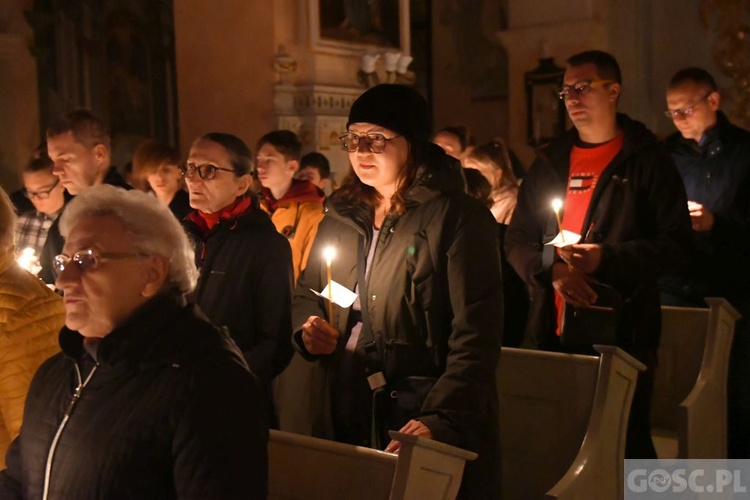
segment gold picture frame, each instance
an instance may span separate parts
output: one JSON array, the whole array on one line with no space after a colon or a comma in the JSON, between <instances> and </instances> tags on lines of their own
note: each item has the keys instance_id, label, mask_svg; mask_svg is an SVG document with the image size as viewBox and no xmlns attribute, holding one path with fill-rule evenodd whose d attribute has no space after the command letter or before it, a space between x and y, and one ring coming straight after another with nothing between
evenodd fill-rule
<instances>
[{"instance_id":1,"label":"gold picture frame","mask_svg":"<svg viewBox=\"0 0 750 500\"><path fill-rule=\"evenodd\" d=\"M399 52L405 55L410 55L410 27L409 0L308 0L310 45L314 51L338 54L360 54L364 52L377 52L388 51Z\"/></svg>"}]
</instances>

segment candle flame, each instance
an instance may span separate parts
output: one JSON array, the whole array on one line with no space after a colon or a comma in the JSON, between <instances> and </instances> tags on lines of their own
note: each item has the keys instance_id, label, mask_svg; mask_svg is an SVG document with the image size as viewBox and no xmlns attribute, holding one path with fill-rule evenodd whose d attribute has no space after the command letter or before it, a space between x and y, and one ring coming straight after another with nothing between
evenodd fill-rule
<instances>
[{"instance_id":1,"label":"candle flame","mask_svg":"<svg viewBox=\"0 0 750 500\"><path fill-rule=\"evenodd\" d=\"M16 258L16 262L24 269L36 275L41 269L38 258L35 253L34 249L28 246L19 252Z\"/></svg>"},{"instance_id":2,"label":"candle flame","mask_svg":"<svg viewBox=\"0 0 750 500\"><path fill-rule=\"evenodd\" d=\"M336 249L333 247L328 247L324 248L323 252L323 256L327 264L330 265L331 261L335 258L336 254Z\"/></svg>"},{"instance_id":3,"label":"candle flame","mask_svg":"<svg viewBox=\"0 0 750 500\"><path fill-rule=\"evenodd\" d=\"M556 198L552 200L552 207L555 212L559 212L563 205L563 201L558 198Z\"/></svg>"}]
</instances>

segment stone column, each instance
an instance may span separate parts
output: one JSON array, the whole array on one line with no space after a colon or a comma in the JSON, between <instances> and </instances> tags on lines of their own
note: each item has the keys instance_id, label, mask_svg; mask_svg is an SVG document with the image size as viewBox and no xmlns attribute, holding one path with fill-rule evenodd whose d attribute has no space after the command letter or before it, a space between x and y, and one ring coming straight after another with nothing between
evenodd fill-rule
<instances>
[{"instance_id":1,"label":"stone column","mask_svg":"<svg viewBox=\"0 0 750 500\"><path fill-rule=\"evenodd\" d=\"M21 6L19 3L17 10L0 12L0 54L0 123L0 185L10 192L21 187L20 176L20 169L40 141L38 91L36 63L28 48L29 30L21 16Z\"/></svg>"}]
</instances>

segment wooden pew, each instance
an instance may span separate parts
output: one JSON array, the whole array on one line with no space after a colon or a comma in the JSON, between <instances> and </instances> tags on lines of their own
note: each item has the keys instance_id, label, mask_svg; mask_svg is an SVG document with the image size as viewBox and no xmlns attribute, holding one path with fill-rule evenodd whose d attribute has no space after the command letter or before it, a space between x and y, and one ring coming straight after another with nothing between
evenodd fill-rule
<instances>
[{"instance_id":1,"label":"wooden pew","mask_svg":"<svg viewBox=\"0 0 750 500\"><path fill-rule=\"evenodd\" d=\"M601 356L586 356L507 348L503 348L497 378L501 409L500 423L503 452L503 467L502 476L504 500L551 498L556 499L622 498L624 448L627 423L638 371L645 369L643 365L623 351L611 346L594 346Z\"/></svg>"},{"instance_id":2,"label":"wooden pew","mask_svg":"<svg viewBox=\"0 0 750 500\"><path fill-rule=\"evenodd\" d=\"M475 459L477 454L428 439L391 431L391 438L401 441L401 449L398 455L367 448L349 445L280 431L271 430L269 442L269 500L312 499L405 500L440 499L453 499L457 495L461 480L465 461Z\"/></svg>"},{"instance_id":3,"label":"wooden pew","mask_svg":"<svg viewBox=\"0 0 750 500\"><path fill-rule=\"evenodd\" d=\"M734 332L734 326L740 315L725 299L707 297L708 309L662 306L662 331L652 404L652 434L659 458L691 458L718 459L727 457L727 381L729 358Z\"/></svg>"}]
</instances>

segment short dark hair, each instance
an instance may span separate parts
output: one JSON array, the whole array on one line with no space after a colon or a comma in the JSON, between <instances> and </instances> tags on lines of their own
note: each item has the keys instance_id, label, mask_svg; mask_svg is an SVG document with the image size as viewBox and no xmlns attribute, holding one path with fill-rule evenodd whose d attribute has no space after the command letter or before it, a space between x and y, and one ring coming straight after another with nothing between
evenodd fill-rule
<instances>
[{"instance_id":1,"label":"short dark hair","mask_svg":"<svg viewBox=\"0 0 750 500\"><path fill-rule=\"evenodd\" d=\"M32 173L47 170L51 173L54 166L53 159L49 158L46 146L46 143L43 142L33 150L32 154L28 162L24 166L22 170L23 173Z\"/></svg>"},{"instance_id":2,"label":"short dark hair","mask_svg":"<svg viewBox=\"0 0 750 500\"><path fill-rule=\"evenodd\" d=\"M314 151L306 154L301 157L300 162L299 171L307 167L311 167L317 169L322 180L330 178L331 170L329 160L323 154Z\"/></svg>"},{"instance_id":3,"label":"short dark hair","mask_svg":"<svg viewBox=\"0 0 750 500\"><path fill-rule=\"evenodd\" d=\"M264 144L270 144L283 155L286 161L300 160L302 145L300 140L296 134L289 130L275 130L265 134L258 142L256 148L259 151Z\"/></svg>"},{"instance_id":4,"label":"short dark hair","mask_svg":"<svg viewBox=\"0 0 750 500\"><path fill-rule=\"evenodd\" d=\"M710 73L704 69L699 67L689 67L680 70L674 74L670 80L668 88L672 89L687 82L692 82L707 87L710 91L715 92L719 90L714 79Z\"/></svg>"},{"instance_id":5,"label":"short dark hair","mask_svg":"<svg viewBox=\"0 0 750 500\"><path fill-rule=\"evenodd\" d=\"M457 137L461 145L461 150L464 151L467 147L475 145L475 141L473 136L469 130L466 126L459 125L457 126L446 126L441 129L435 133L435 137L436 136L441 133L448 133Z\"/></svg>"},{"instance_id":6,"label":"short dark hair","mask_svg":"<svg viewBox=\"0 0 750 500\"><path fill-rule=\"evenodd\" d=\"M54 137L71 131L76 141L91 149L100 144L105 146L109 150L111 147L111 141L109 131L102 121L86 109L77 109L57 118L50 123L47 128L46 133L47 138Z\"/></svg>"},{"instance_id":7,"label":"short dark hair","mask_svg":"<svg viewBox=\"0 0 750 500\"><path fill-rule=\"evenodd\" d=\"M231 134L216 132L211 132L200 137L195 141L202 140L207 140L218 144L225 148L230 155L230 161L236 175L240 176L250 173L252 165L252 154L248 146L239 138Z\"/></svg>"},{"instance_id":8,"label":"short dark hair","mask_svg":"<svg viewBox=\"0 0 750 500\"><path fill-rule=\"evenodd\" d=\"M613 81L622 85L621 71L616 59L610 54L606 52L598 50L591 50L579 53L572 56L567 59L567 64L572 67L576 67L588 64L592 64L596 67L597 73L600 78Z\"/></svg>"}]
</instances>

